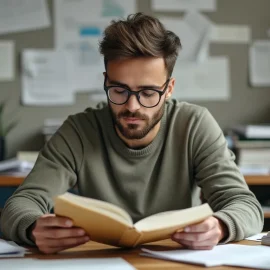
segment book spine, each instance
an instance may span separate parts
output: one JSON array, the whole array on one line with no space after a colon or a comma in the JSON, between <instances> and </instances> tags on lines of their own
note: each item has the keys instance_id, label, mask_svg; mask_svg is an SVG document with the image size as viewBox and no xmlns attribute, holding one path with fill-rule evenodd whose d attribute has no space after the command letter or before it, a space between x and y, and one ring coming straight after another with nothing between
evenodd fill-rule
<instances>
[{"instance_id":1,"label":"book spine","mask_svg":"<svg viewBox=\"0 0 270 270\"><path fill-rule=\"evenodd\" d=\"M135 247L141 237L141 233L140 233L136 230L133 228L127 228L129 229L125 230L120 239L118 245L124 247Z\"/></svg>"}]
</instances>

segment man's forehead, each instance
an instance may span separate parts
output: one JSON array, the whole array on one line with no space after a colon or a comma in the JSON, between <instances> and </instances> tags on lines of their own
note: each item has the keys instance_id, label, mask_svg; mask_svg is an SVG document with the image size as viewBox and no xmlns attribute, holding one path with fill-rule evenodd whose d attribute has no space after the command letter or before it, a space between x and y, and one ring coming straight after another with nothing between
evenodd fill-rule
<instances>
[{"instance_id":1,"label":"man's forehead","mask_svg":"<svg viewBox=\"0 0 270 270\"><path fill-rule=\"evenodd\" d=\"M163 84L167 78L167 74L163 58L138 58L134 59L117 60L109 61L107 67L107 73L109 81L118 81L122 83L136 85L136 86L141 85L153 85L151 84L159 85Z\"/></svg>"}]
</instances>

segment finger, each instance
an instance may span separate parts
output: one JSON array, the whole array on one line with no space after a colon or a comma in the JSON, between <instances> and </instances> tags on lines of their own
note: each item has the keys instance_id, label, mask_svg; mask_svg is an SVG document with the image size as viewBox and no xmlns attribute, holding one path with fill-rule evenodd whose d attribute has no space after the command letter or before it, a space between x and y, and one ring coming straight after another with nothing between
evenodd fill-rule
<instances>
[{"instance_id":1,"label":"finger","mask_svg":"<svg viewBox=\"0 0 270 270\"><path fill-rule=\"evenodd\" d=\"M57 239L75 237L84 236L86 233L83 229L74 227L72 228L67 228L69 229L63 228L57 229L57 227L52 228L44 230L42 226L41 229L37 229L33 231L33 236L34 234L35 238L41 237L42 238L48 238Z\"/></svg>"},{"instance_id":2,"label":"finger","mask_svg":"<svg viewBox=\"0 0 270 270\"><path fill-rule=\"evenodd\" d=\"M40 226L43 227L72 227L73 225L73 224L72 220L65 217L53 216L42 216L37 221L37 223L36 227Z\"/></svg>"},{"instance_id":3,"label":"finger","mask_svg":"<svg viewBox=\"0 0 270 270\"><path fill-rule=\"evenodd\" d=\"M52 248L56 248L74 246L75 244L75 246L83 244L89 241L91 239L87 236L83 236L81 237L77 237L58 239L47 239L49 238L43 239L39 239L36 241L36 245L41 249L45 247Z\"/></svg>"},{"instance_id":4,"label":"finger","mask_svg":"<svg viewBox=\"0 0 270 270\"><path fill-rule=\"evenodd\" d=\"M181 240L196 241L194 242L200 241L204 241L211 238L213 233L212 234L212 230L207 232L201 233L176 233L172 236L174 239Z\"/></svg>"},{"instance_id":5,"label":"finger","mask_svg":"<svg viewBox=\"0 0 270 270\"><path fill-rule=\"evenodd\" d=\"M217 220L212 217L210 217L201 222L184 228L184 232L204 232L208 231L212 229L217 225Z\"/></svg>"}]
</instances>

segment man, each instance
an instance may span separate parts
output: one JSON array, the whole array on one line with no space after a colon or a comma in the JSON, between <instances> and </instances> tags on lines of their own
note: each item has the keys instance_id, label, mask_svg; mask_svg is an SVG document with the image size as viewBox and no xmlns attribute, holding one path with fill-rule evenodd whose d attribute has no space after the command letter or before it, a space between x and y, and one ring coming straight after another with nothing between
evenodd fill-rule
<instances>
[{"instance_id":1,"label":"man","mask_svg":"<svg viewBox=\"0 0 270 270\"><path fill-rule=\"evenodd\" d=\"M105 63L104 86L108 99L108 105L104 104L95 109L89 108L85 112L70 116L59 130L41 151L34 168L24 182L7 202L2 215L2 230L5 237L20 243L35 244L43 253L54 253L86 242L91 238L82 229L73 227L71 220L49 214L53 208L52 198L77 184L80 195L110 202L125 208L135 221L158 212L187 208L198 203L197 186L201 187L202 195L214 211L214 215L200 223L186 228L184 232L172 234L172 239L189 248L198 249L210 249L218 243L238 240L261 231L263 222L263 214L258 202L247 186L234 161L234 155L229 151L221 129L207 110L201 107L169 99L173 92L175 81L171 76L180 46L180 40L174 33L167 31L157 19L138 13L122 21L113 22L106 29L100 48Z\"/></svg>"}]
</instances>

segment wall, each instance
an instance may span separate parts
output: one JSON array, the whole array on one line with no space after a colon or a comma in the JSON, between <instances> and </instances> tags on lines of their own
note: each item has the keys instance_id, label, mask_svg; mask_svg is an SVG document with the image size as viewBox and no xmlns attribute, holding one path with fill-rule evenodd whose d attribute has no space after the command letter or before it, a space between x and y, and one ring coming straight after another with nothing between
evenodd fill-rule
<instances>
[{"instance_id":1,"label":"wall","mask_svg":"<svg viewBox=\"0 0 270 270\"><path fill-rule=\"evenodd\" d=\"M25 48L53 48L54 44L53 35L53 27L41 30L4 35L0 35L0 40L10 39L16 41L16 77L14 81L10 82L0 82L0 100L10 97L10 101L8 111L18 108L19 112L19 124L8 137L8 156L13 156L19 150L38 150L42 145L43 140L40 134L44 119L56 117L63 118L69 115L83 110L89 106L94 104L90 102L88 94L77 94L76 104L72 106L54 107L27 107L20 105L20 77L19 64L20 52ZM212 44L210 49L211 55L226 55L230 58L231 66L231 98L229 101L211 102L194 102L200 105L205 106L209 109L222 127L225 128L237 123L249 123L270 122L270 87L266 88L253 88L248 85L248 45L231 44L227 45L223 44ZM210 13L206 13L212 21L217 23L246 24L252 28L252 39L266 39L266 31L270 26L270 0L217 0L218 12ZM138 10L153 15L168 15L176 17L182 16L182 13L155 13L151 11L150 0L138 0ZM52 0L48 0L49 7L52 16Z\"/></svg>"}]
</instances>

